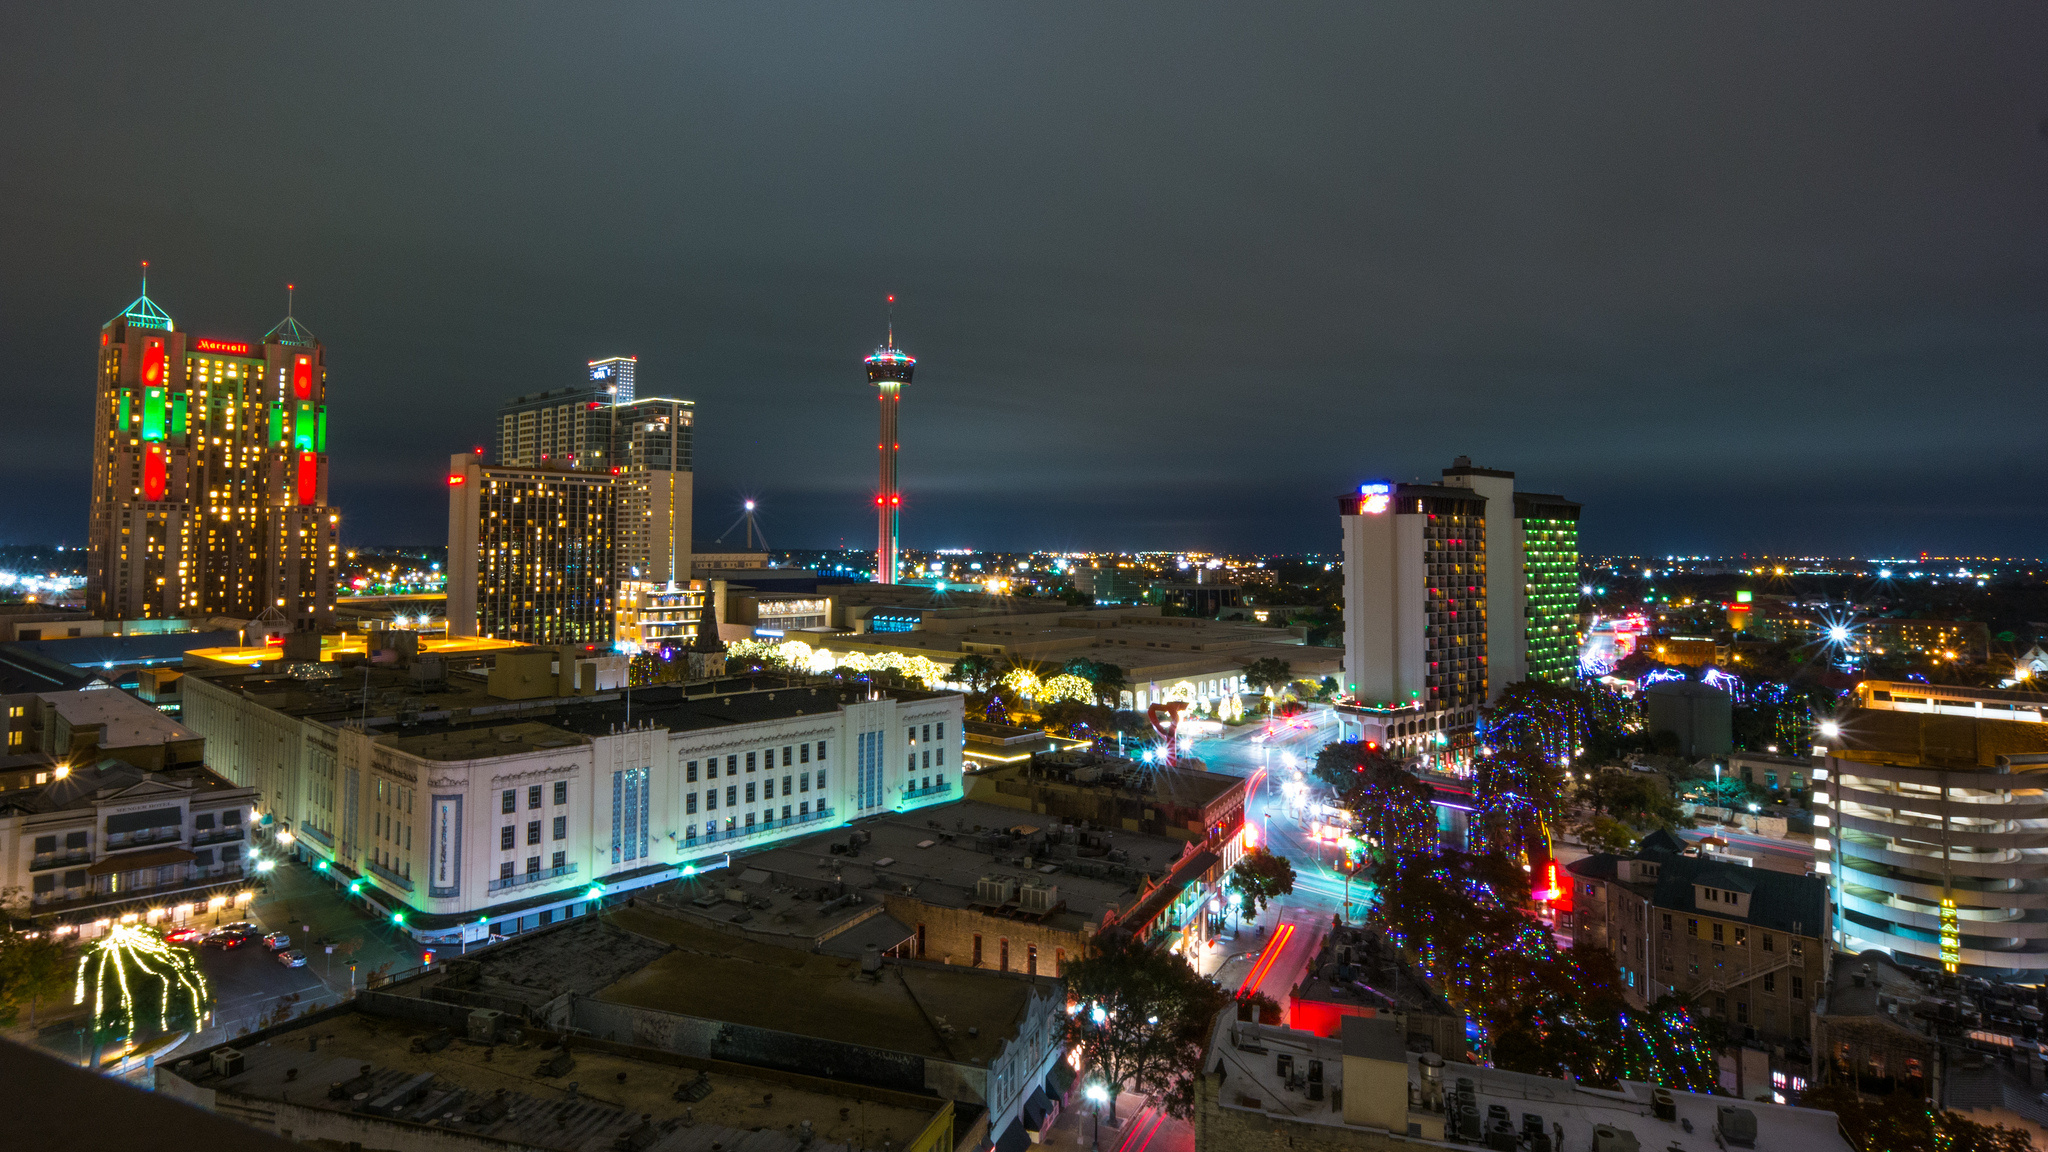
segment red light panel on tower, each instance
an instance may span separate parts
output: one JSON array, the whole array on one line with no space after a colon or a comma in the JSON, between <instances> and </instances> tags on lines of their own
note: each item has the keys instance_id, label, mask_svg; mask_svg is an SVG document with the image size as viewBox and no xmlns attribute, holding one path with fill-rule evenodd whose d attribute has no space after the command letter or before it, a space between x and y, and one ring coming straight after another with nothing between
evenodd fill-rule
<instances>
[{"instance_id":1,"label":"red light panel on tower","mask_svg":"<svg viewBox=\"0 0 2048 1152\"><path fill-rule=\"evenodd\" d=\"M312 395L312 376L309 355L298 355L294 357L293 374L293 384L296 397L302 400L310 399Z\"/></svg>"},{"instance_id":2,"label":"red light panel on tower","mask_svg":"<svg viewBox=\"0 0 2048 1152\"><path fill-rule=\"evenodd\" d=\"M165 450L161 445L151 444L146 449L143 474L143 496L146 501L163 501L167 496L167 459Z\"/></svg>"},{"instance_id":3,"label":"red light panel on tower","mask_svg":"<svg viewBox=\"0 0 2048 1152\"><path fill-rule=\"evenodd\" d=\"M297 489L298 505L305 506L313 504L317 496L317 454L310 452L300 452L297 475Z\"/></svg>"},{"instance_id":4,"label":"red light panel on tower","mask_svg":"<svg viewBox=\"0 0 2048 1152\"><path fill-rule=\"evenodd\" d=\"M165 368L165 352L164 341L160 338L149 338L145 342L141 372L141 383L146 388L160 387L164 384Z\"/></svg>"}]
</instances>

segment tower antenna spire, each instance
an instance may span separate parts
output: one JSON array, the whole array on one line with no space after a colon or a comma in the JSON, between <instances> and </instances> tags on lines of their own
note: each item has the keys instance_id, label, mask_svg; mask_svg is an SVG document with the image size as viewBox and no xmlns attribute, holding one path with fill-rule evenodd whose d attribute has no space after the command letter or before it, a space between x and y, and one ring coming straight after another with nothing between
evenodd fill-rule
<instances>
[{"instance_id":1,"label":"tower antenna spire","mask_svg":"<svg viewBox=\"0 0 2048 1152\"><path fill-rule=\"evenodd\" d=\"M887 320L885 346L893 348L893 307L895 300L894 294L886 296Z\"/></svg>"},{"instance_id":2,"label":"tower antenna spire","mask_svg":"<svg viewBox=\"0 0 2048 1152\"><path fill-rule=\"evenodd\" d=\"M149 263L146 259L141 262L141 295L146 297L147 293L147 272Z\"/></svg>"},{"instance_id":3,"label":"tower antenna spire","mask_svg":"<svg viewBox=\"0 0 2048 1152\"><path fill-rule=\"evenodd\" d=\"M293 302L295 291L295 285L288 282L287 287L288 298L287 301L287 318L294 316Z\"/></svg>"}]
</instances>

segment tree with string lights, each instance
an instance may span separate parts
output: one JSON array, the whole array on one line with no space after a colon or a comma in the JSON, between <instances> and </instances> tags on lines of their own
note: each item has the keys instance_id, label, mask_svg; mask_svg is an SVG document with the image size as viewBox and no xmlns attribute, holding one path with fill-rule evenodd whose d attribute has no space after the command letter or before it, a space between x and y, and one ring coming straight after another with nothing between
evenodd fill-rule
<instances>
[{"instance_id":1,"label":"tree with string lights","mask_svg":"<svg viewBox=\"0 0 2048 1152\"><path fill-rule=\"evenodd\" d=\"M101 1041L196 1026L211 1008L211 993L191 950L165 942L155 929L137 925L116 923L101 937L85 947L79 962L74 987L74 1005L90 1005L91 1017Z\"/></svg>"}]
</instances>

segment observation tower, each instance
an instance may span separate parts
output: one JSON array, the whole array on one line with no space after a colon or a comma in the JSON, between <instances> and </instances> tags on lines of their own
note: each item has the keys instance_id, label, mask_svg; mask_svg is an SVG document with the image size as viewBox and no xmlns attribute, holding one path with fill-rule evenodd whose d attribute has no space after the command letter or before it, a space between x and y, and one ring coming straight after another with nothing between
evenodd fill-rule
<instances>
[{"instance_id":1,"label":"observation tower","mask_svg":"<svg viewBox=\"0 0 2048 1152\"><path fill-rule=\"evenodd\" d=\"M880 404L880 432L878 446L880 460L879 483L877 496L878 534L876 583L894 584L898 576L900 499L898 484L898 410L901 388L910 382L916 360L893 345L893 319L884 344L865 360L869 381L877 387ZM893 295L887 300L893 306Z\"/></svg>"}]
</instances>

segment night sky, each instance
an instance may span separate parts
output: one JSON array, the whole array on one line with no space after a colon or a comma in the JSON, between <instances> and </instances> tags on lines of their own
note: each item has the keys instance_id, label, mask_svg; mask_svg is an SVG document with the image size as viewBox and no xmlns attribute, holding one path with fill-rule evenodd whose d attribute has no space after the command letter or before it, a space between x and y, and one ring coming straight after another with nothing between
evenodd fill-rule
<instances>
[{"instance_id":1,"label":"night sky","mask_svg":"<svg viewBox=\"0 0 2048 1152\"><path fill-rule=\"evenodd\" d=\"M716 535L754 495L775 547L872 546L875 403L859 362L882 338L884 294L897 293L897 338L921 361L902 408L907 547L1335 549L1334 494L1370 477L1432 477L1460 453L1586 503L1586 550L2048 554L2048 137L2048 9L2038 4L907 5L834 3L711 5L12 5L0 17L0 392L10 399L0 462L0 542L81 541L86 521L95 330L136 295L136 262L151 261L151 296L194 334L252 339L283 316L285 282L299 284L297 315L329 348L333 496L348 544L443 541L445 455L485 442L500 398L579 382L590 357L638 353L641 391L697 401L699 541Z\"/></svg>"}]
</instances>

